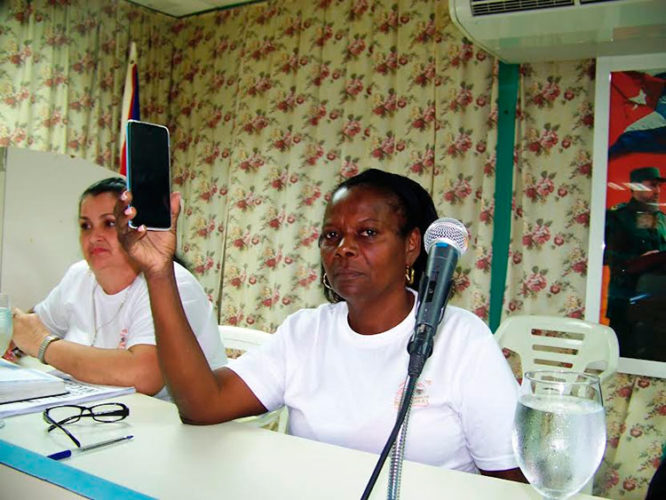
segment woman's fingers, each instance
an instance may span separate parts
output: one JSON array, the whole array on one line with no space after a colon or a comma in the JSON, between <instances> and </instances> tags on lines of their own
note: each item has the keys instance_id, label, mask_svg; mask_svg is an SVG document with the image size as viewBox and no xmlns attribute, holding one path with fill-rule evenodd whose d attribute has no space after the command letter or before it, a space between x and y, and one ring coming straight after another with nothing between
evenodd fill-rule
<instances>
[{"instance_id":1,"label":"woman's fingers","mask_svg":"<svg viewBox=\"0 0 666 500\"><path fill-rule=\"evenodd\" d=\"M114 215L116 219L116 228L119 240L124 248L129 251L135 242L139 240L145 236L146 231L144 225L135 230L129 226L129 221L133 219L136 215L136 209L128 204L133 200L130 191L124 191L117 201L114 210Z\"/></svg>"},{"instance_id":2,"label":"woman's fingers","mask_svg":"<svg viewBox=\"0 0 666 500\"><path fill-rule=\"evenodd\" d=\"M119 198L114 208L114 214L116 218L116 229L119 242L127 253L140 267L144 273L161 272L167 266L171 266L176 245L176 223L180 210L181 197L177 191L171 194L170 204L172 223L170 231L148 231L144 225L134 228L129 225L130 221L137 215L136 209L130 205L132 199L131 192L125 191Z\"/></svg>"},{"instance_id":3,"label":"woman's fingers","mask_svg":"<svg viewBox=\"0 0 666 500\"><path fill-rule=\"evenodd\" d=\"M170 201L171 205L172 223L175 223L179 215L181 208L181 203L182 201L180 192L172 192L171 194Z\"/></svg>"},{"instance_id":4,"label":"woman's fingers","mask_svg":"<svg viewBox=\"0 0 666 500\"><path fill-rule=\"evenodd\" d=\"M135 218L137 213L135 208L130 205L132 199L132 195L130 191L124 191L119 198L114 209L114 214L116 218L116 223L124 229L128 226L128 222ZM180 212L182 199L179 192L172 192L170 198L172 225L174 228ZM143 225L136 229L138 231L145 232L146 230Z\"/></svg>"},{"instance_id":5,"label":"woman's fingers","mask_svg":"<svg viewBox=\"0 0 666 500\"><path fill-rule=\"evenodd\" d=\"M116 225L124 231L122 232L129 233L133 229L129 225L129 221L135 218L137 212L135 208L130 205L132 198L131 192L126 191L121 194L114 208L114 215L116 218ZM144 232L146 227L142 226L136 230Z\"/></svg>"},{"instance_id":6,"label":"woman's fingers","mask_svg":"<svg viewBox=\"0 0 666 500\"><path fill-rule=\"evenodd\" d=\"M128 209L132 198L130 191L124 191L119 197L115 205L114 210L114 214L116 221L117 226L126 226L129 220L135 216L136 212Z\"/></svg>"}]
</instances>

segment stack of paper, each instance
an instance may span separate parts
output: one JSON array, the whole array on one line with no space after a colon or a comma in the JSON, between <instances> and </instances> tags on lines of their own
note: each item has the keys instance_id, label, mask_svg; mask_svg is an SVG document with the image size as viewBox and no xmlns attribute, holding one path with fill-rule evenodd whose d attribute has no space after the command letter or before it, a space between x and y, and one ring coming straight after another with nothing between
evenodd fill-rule
<instances>
[{"instance_id":1,"label":"stack of paper","mask_svg":"<svg viewBox=\"0 0 666 500\"><path fill-rule=\"evenodd\" d=\"M64 385L65 391L56 395L41 397L36 397L32 399L5 403L0 405L0 418L36 412L54 406L68 404L79 404L91 401L102 400L135 392L135 387L110 386L84 383L74 379L70 376L56 370L52 370L48 373L44 373L38 368L34 370L19 366L20 369L34 371L60 380ZM0 372L4 369L0 365Z\"/></svg>"},{"instance_id":2,"label":"stack of paper","mask_svg":"<svg viewBox=\"0 0 666 500\"><path fill-rule=\"evenodd\" d=\"M63 379L47 373L19 366L0 358L0 404L20 401L49 396L61 395L69 392Z\"/></svg>"}]
</instances>

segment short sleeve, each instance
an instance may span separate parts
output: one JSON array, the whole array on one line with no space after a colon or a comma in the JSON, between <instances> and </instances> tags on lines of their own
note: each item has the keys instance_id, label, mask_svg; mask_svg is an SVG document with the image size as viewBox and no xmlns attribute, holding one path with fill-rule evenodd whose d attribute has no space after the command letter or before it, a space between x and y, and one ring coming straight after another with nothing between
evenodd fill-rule
<instances>
[{"instance_id":1,"label":"short sleeve","mask_svg":"<svg viewBox=\"0 0 666 500\"><path fill-rule=\"evenodd\" d=\"M179 264L175 264L177 284L181 300L188 322L193 330L211 368L215 369L227 364L226 353L222 342L212 306L201 285L191 273Z\"/></svg>"},{"instance_id":2,"label":"short sleeve","mask_svg":"<svg viewBox=\"0 0 666 500\"><path fill-rule=\"evenodd\" d=\"M285 325L283 324L269 340L257 348L247 352L235 359L229 360L228 367L240 376L269 412L284 405L285 384L286 376L286 352Z\"/></svg>"},{"instance_id":3,"label":"short sleeve","mask_svg":"<svg viewBox=\"0 0 666 500\"><path fill-rule=\"evenodd\" d=\"M517 467L511 444L511 437L518 394L518 384L494 338L490 335L479 340L479 345L475 347L475 354L461 370L465 374L461 392L462 410L462 423L470 452L478 469L491 471L511 469Z\"/></svg>"},{"instance_id":4,"label":"short sleeve","mask_svg":"<svg viewBox=\"0 0 666 500\"><path fill-rule=\"evenodd\" d=\"M128 301L128 332L126 348L141 344L148 345L156 345L154 326L147 287L142 276L140 276L136 279L140 280L139 285L135 288L132 299Z\"/></svg>"},{"instance_id":5,"label":"short sleeve","mask_svg":"<svg viewBox=\"0 0 666 500\"><path fill-rule=\"evenodd\" d=\"M70 267L60 282L49 293L45 299L34 307L34 311L48 330L53 334L63 337L67 333L69 326L68 310L65 306L64 301L64 293L68 288L72 286L72 268Z\"/></svg>"}]
</instances>

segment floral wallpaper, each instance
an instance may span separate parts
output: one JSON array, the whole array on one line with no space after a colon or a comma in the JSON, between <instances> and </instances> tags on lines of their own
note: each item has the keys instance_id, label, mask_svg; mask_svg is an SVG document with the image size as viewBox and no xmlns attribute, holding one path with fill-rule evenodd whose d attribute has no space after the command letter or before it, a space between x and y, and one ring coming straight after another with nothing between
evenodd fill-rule
<instances>
[{"instance_id":1,"label":"floral wallpaper","mask_svg":"<svg viewBox=\"0 0 666 500\"><path fill-rule=\"evenodd\" d=\"M492 120L488 120L496 84L494 60L459 36L441 2L374 3L321 1L316 3L282 2L200 16L196 23L184 21L173 24L180 36L175 42L173 98L179 111L171 117L175 146L176 180L188 199L187 217L182 226L184 241L183 252L220 306L220 321L273 330L287 314L304 304L315 305L323 300L319 283L318 230L329 191L343 179L371 166L406 174L431 189L440 213L462 218L478 240L490 241L493 188L493 167L481 168L493 162ZM459 303L487 317L489 272L488 244L463 262L457 279ZM349 15L332 15L345 9Z\"/></svg>"},{"instance_id":2,"label":"floral wallpaper","mask_svg":"<svg viewBox=\"0 0 666 500\"><path fill-rule=\"evenodd\" d=\"M7 0L1 4L0 47L0 146L14 146L65 153L82 157L111 168L117 168L118 137L123 89L127 65L125 58L129 41L136 39L145 47L151 46L151 34L170 18L142 9L130 8L125 2L84 2L64 0L40 1ZM150 86L146 86L142 99L151 99ZM156 52L149 60L160 57Z\"/></svg>"},{"instance_id":3,"label":"floral wallpaper","mask_svg":"<svg viewBox=\"0 0 666 500\"><path fill-rule=\"evenodd\" d=\"M432 193L440 215L458 218L471 230L471 248L459 263L453 302L488 320L494 205L498 61L461 36L449 18L446 0L279 0L180 19L171 18L120 0L7 0L0 5L0 145L56 151L89 159L110 168L117 168L119 118L129 42L138 43L141 119L166 124L171 132L174 187L183 193L185 205L179 224L180 252L217 307L220 322L272 331L290 312L322 302L317 243L320 222L330 190L343 179L371 166L401 173L418 181ZM516 134L512 239L503 313L545 313L581 317L584 312L591 175L593 96L593 60L522 65ZM595 494L615 498L641 498L660 457L664 433L664 385L662 380L619 374L606 387L609 439L605 461L597 476Z\"/></svg>"},{"instance_id":4,"label":"floral wallpaper","mask_svg":"<svg viewBox=\"0 0 666 500\"><path fill-rule=\"evenodd\" d=\"M510 261L505 298L505 313L510 314L528 311L532 314L546 313L579 318L584 317L584 293L586 281L592 162L590 146L593 140L594 60L561 63L525 64L520 67L520 89L515 153L514 196Z\"/></svg>"},{"instance_id":5,"label":"floral wallpaper","mask_svg":"<svg viewBox=\"0 0 666 500\"><path fill-rule=\"evenodd\" d=\"M603 462L595 477L594 491L610 498L627 499L644 499L649 482L666 453L666 438L664 431L666 416L666 393L663 380L647 377L624 374L617 374L602 386L605 402L607 426L607 446Z\"/></svg>"}]
</instances>

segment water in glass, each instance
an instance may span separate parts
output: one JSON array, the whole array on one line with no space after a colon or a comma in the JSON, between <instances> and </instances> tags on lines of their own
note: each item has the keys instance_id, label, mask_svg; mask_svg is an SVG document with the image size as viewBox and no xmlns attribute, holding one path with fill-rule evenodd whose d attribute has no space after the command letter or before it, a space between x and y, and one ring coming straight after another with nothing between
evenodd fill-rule
<instances>
[{"instance_id":1,"label":"water in glass","mask_svg":"<svg viewBox=\"0 0 666 500\"><path fill-rule=\"evenodd\" d=\"M519 465L530 484L546 498L561 499L567 498L581 489L591 478L602 460L606 439L605 417L600 394L599 380L596 376L571 372L555 372L542 371L526 373L521 384L521 392L516 412L512 443Z\"/></svg>"},{"instance_id":2,"label":"water in glass","mask_svg":"<svg viewBox=\"0 0 666 500\"><path fill-rule=\"evenodd\" d=\"M0 292L0 357L4 354L8 347L12 336L12 316L9 295ZM4 421L0 418L0 427L4 426Z\"/></svg>"},{"instance_id":3,"label":"water in glass","mask_svg":"<svg viewBox=\"0 0 666 500\"><path fill-rule=\"evenodd\" d=\"M10 342L12 335L12 316L9 297L7 294L1 293L0 294L0 355L4 354Z\"/></svg>"}]
</instances>

